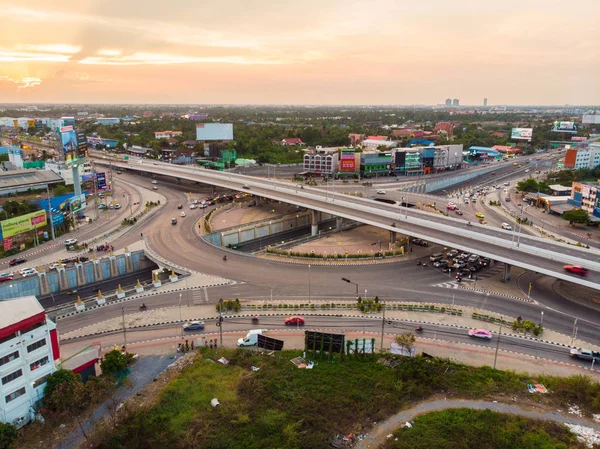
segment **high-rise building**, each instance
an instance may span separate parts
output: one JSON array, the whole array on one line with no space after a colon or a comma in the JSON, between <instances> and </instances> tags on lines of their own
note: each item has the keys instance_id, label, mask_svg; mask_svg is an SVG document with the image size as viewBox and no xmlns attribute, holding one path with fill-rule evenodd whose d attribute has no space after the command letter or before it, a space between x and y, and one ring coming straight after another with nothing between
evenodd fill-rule
<instances>
[{"instance_id":1,"label":"high-rise building","mask_svg":"<svg viewBox=\"0 0 600 449\"><path fill-rule=\"evenodd\" d=\"M483 106L486 107L488 103L488 99L486 98L484 98L483 102Z\"/></svg>"},{"instance_id":2,"label":"high-rise building","mask_svg":"<svg viewBox=\"0 0 600 449\"><path fill-rule=\"evenodd\" d=\"M459 99L455 98L454 100L453 98L452 105L455 106L459 106Z\"/></svg>"},{"instance_id":3,"label":"high-rise building","mask_svg":"<svg viewBox=\"0 0 600 449\"><path fill-rule=\"evenodd\" d=\"M447 106L451 106L452 104L452 99L448 98L445 101L445 105Z\"/></svg>"}]
</instances>

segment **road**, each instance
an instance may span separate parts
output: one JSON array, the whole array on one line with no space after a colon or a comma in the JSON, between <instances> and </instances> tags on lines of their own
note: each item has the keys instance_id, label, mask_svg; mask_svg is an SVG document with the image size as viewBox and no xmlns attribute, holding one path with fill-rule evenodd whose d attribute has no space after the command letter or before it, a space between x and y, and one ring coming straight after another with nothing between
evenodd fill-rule
<instances>
[{"instance_id":1,"label":"road","mask_svg":"<svg viewBox=\"0 0 600 449\"><path fill-rule=\"evenodd\" d=\"M469 227L461 220L416 210L409 211L394 205L390 205L360 198L349 199L346 195L325 193L318 189L306 188L301 190L280 181L258 181L254 178L245 177L238 175L220 173L201 169L190 173L190 169L181 170L176 168L160 166L160 169L148 164L116 164L120 169L150 173L160 170L161 175L224 186L235 190L244 191L314 210L319 210L396 232L424 239L447 246L452 246L468 252L479 254L506 263L566 280L575 281L592 288L600 289L600 251L572 246L535 237L522 235L519 242L512 242L512 232L486 226L476 225ZM575 264L584 257L591 272L587 278L583 280L562 270L565 263Z\"/></svg>"}]
</instances>

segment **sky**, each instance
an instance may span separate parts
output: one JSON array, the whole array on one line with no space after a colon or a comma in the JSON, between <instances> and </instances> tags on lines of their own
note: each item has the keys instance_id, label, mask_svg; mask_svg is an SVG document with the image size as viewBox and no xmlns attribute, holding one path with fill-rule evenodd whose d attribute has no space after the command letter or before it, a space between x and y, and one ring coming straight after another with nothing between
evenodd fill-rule
<instances>
[{"instance_id":1,"label":"sky","mask_svg":"<svg viewBox=\"0 0 600 449\"><path fill-rule=\"evenodd\" d=\"M0 35L0 102L57 103L311 104L441 104L448 98L459 98L462 105L481 105L485 97L490 105L600 104L600 0L557 1L553 0L420 0L343 0L216 0L54 0L0 1L2 20Z\"/></svg>"}]
</instances>

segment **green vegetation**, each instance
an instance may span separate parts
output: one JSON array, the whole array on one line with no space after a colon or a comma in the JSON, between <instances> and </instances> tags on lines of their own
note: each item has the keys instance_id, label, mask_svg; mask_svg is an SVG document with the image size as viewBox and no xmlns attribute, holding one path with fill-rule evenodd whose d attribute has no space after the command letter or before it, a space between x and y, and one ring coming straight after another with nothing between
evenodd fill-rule
<instances>
[{"instance_id":1,"label":"green vegetation","mask_svg":"<svg viewBox=\"0 0 600 449\"><path fill-rule=\"evenodd\" d=\"M236 300L225 300L222 305L219 303L216 304L216 308L217 312L220 312L222 306L223 311L232 311L239 312L241 308L241 304L238 298L234 299Z\"/></svg>"},{"instance_id":2,"label":"green vegetation","mask_svg":"<svg viewBox=\"0 0 600 449\"><path fill-rule=\"evenodd\" d=\"M397 363L391 368L380 362L381 354L329 359L325 356L317 359L313 370L298 370L289 360L300 355L302 351L285 351L271 355L241 350L209 350L202 348L198 359L164 390L153 407L130 413L96 449L211 448L243 449L276 448L326 448L335 434L361 433L369 431L373 422L379 422L414 403L441 392L447 397L492 398L499 396L523 396L532 378L509 371L500 371L487 367L469 367L443 359L387 357ZM582 375L568 378L539 377L552 394L531 396L537 401L562 409L568 403L578 403L585 413L594 413L600 410L600 386ZM223 356L229 360L229 365L223 365L214 361ZM209 402L216 397L221 405L214 409ZM253 372L251 366L258 366L261 371Z\"/></svg>"},{"instance_id":3,"label":"green vegetation","mask_svg":"<svg viewBox=\"0 0 600 449\"><path fill-rule=\"evenodd\" d=\"M7 423L0 422L0 449L11 449L13 448L18 436L18 431L14 425Z\"/></svg>"},{"instance_id":4,"label":"green vegetation","mask_svg":"<svg viewBox=\"0 0 600 449\"><path fill-rule=\"evenodd\" d=\"M498 413L487 410L483 411L478 411L470 409L452 409L443 411L429 413L415 418L412 428L405 427L396 432L393 437L382 447L386 449L436 449L459 448L488 449L582 449L586 447L584 443L578 441L576 436L566 427L558 423L529 419L523 417Z\"/></svg>"},{"instance_id":5,"label":"green vegetation","mask_svg":"<svg viewBox=\"0 0 600 449\"><path fill-rule=\"evenodd\" d=\"M575 209L573 210L567 211L562 215L562 219L567 221L571 224L589 224L589 214L585 211L581 209Z\"/></svg>"},{"instance_id":6,"label":"green vegetation","mask_svg":"<svg viewBox=\"0 0 600 449\"><path fill-rule=\"evenodd\" d=\"M16 217L40 210L40 207L37 205L32 203L10 200L2 203L3 212L0 213L0 219L4 220L8 218L12 218Z\"/></svg>"},{"instance_id":7,"label":"green vegetation","mask_svg":"<svg viewBox=\"0 0 600 449\"><path fill-rule=\"evenodd\" d=\"M524 192L533 192L550 193L550 187L546 182L542 181L539 182L532 178L529 178L523 181L519 181L517 184L517 190Z\"/></svg>"},{"instance_id":8,"label":"green vegetation","mask_svg":"<svg viewBox=\"0 0 600 449\"><path fill-rule=\"evenodd\" d=\"M100 366L103 374L109 376L117 376L125 372L129 364L132 363L134 354L130 353L125 353L125 354L118 349L114 349L107 353L106 353L101 361Z\"/></svg>"}]
</instances>

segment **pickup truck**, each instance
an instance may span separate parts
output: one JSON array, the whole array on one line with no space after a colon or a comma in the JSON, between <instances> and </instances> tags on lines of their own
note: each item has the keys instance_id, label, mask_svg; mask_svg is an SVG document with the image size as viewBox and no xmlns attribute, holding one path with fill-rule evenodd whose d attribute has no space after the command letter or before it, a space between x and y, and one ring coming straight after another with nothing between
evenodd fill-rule
<instances>
[{"instance_id":1,"label":"pickup truck","mask_svg":"<svg viewBox=\"0 0 600 449\"><path fill-rule=\"evenodd\" d=\"M589 350L591 349L573 348L570 352L571 357L575 357L584 360L590 361L594 360L598 362L600 359L600 352Z\"/></svg>"}]
</instances>

